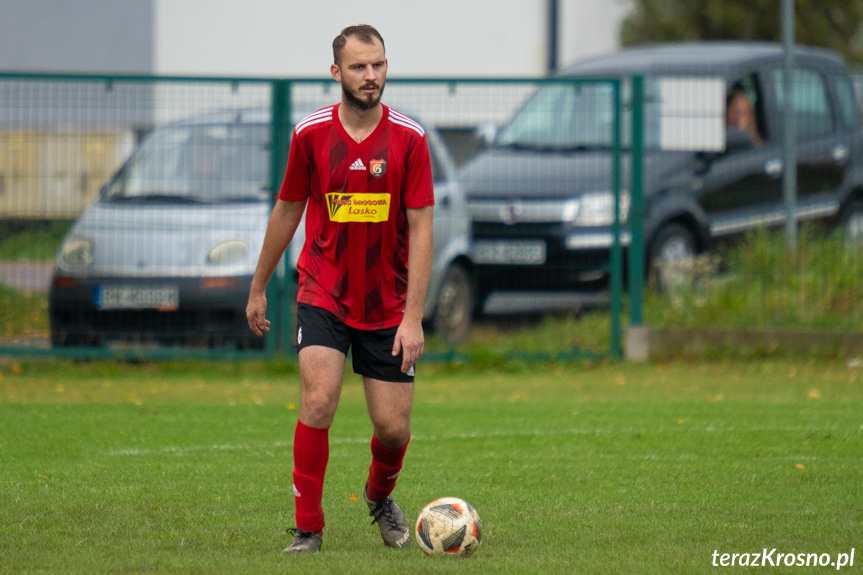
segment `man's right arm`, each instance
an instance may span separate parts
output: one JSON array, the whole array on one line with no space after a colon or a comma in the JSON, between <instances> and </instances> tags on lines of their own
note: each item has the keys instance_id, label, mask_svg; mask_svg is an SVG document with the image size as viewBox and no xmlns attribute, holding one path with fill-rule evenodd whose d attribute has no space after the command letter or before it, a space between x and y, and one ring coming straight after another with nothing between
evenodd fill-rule
<instances>
[{"instance_id":1,"label":"man's right arm","mask_svg":"<svg viewBox=\"0 0 863 575\"><path fill-rule=\"evenodd\" d=\"M267 301L266 296L266 287L279 261L294 235L301 219L307 201L289 201L277 200L270 217L261 252L251 287L246 313L250 329L258 336L262 336L264 332L268 332L270 323L266 318Z\"/></svg>"}]
</instances>

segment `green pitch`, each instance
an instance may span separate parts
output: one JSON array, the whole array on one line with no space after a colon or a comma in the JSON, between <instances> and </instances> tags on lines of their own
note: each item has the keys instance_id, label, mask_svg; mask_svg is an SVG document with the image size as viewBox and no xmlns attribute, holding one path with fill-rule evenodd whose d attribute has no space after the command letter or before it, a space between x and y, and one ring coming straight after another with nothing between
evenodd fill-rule
<instances>
[{"instance_id":1,"label":"green pitch","mask_svg":"<svg viewBox=\"0 0 863 575\"><path fill-rule=\"evenodd\" d=\"M297 414L298 383L291 364L129 365L50 362L0 365L0 570L4 573L491 573L709 573L722 554L793 553L838 556L856 549L853 571L863 565L863 465L863 370L840 363L775 361L762 363L600 364L517 366L494 372L426 365L417 388L411 448L395 495L411 519L436 496L459 496L476 506L484 525L482 546L471 559L426 558L416 546L404 551L385 549L361 499L371 433L358 379L349 378L331 435L331 451L324 503L327 516L323 553L315 556L285 556L279 551L291 541L284 529L293 525L290 472L291 440ZM769 571L803 571L782 566Z\"/></svg>"}]
</instances>

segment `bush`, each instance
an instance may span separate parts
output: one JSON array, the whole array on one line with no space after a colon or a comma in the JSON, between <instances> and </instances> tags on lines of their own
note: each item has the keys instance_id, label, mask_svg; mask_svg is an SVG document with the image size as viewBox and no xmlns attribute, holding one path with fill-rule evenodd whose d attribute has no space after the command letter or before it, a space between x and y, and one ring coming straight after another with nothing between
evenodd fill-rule
<instances>
[{"instance_id":1,"label":"bush","mask_svg":"<svg viewBox=\"0 0 863 575\"><path fill-rule=\"evenodd\" d=\"M863 331L863 265L863 251L847 243L841 233L828 234L815 227L803 227L801 231L796 251L789 253L782 233L762 230L748 234L744 240L733 247L721 251L722 268L706 280L694 281L666 293L660 293L652 287L646 291L644 314L646 323L661 327L704 327L849 331Z\"/></svg>"}]
</instances>

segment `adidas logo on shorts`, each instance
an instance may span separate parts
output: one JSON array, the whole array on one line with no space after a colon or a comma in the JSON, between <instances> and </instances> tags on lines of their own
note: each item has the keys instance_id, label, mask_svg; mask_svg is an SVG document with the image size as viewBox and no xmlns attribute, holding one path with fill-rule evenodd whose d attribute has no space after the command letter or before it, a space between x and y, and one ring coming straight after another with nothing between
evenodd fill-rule
<instances>
[{"instance_id":1,"label":"adidas logo on shorts","mask_svg":"<svg viewBox=\"0 0 863 575\"><path fill-rule=\"evenodd\" d=\"M357 158L351 165L349 168L351 170L360 170L364 171L366 168L360 158Z\"/></svg>"}]
</instances>

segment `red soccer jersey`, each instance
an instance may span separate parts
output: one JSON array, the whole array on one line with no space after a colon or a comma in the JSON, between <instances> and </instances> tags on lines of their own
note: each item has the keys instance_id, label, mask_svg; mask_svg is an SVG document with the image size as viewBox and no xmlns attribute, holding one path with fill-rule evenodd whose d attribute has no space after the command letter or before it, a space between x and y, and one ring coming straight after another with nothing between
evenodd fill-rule
<instances>
[{"instance_id":1,"label":"red soccer jersey","mask_svg":"<svg viewBox=\"0 0 863 575\"><path fill-rule=\"evenodd\" d=\"M420 124L384 105L382 119L371 135L358 144L349 136L338 119L338 104L317 111L297 124L294 131L285 178L279 196L282 201L306 201L305 243L297 264L299 275L299 302L327 309L350 326L361 329L383 329L400 325L404 314L407 288L408 234L406 208L418 208L435 205L429 151L425 133Z\"/></svg>"}]
</instances>

